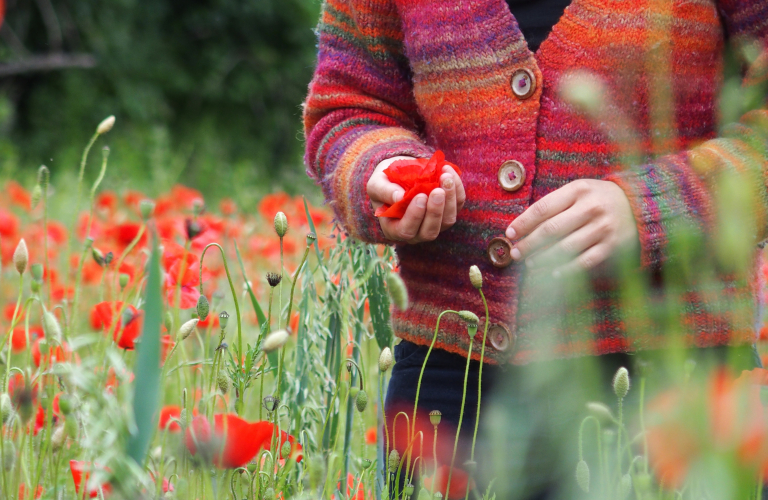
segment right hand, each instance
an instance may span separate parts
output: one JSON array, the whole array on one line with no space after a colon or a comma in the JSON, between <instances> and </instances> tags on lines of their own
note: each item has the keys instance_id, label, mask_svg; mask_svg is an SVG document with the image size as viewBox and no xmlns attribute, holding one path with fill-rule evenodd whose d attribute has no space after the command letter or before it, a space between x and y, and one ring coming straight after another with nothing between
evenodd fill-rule
<instances>
[{"instance_id":1,"label":"right hand","mask_svg":"<svg viewBox=\"0 0 768 500\"><path fill-rule=\"evenodd\" d=\"M448 229L455 223L458 211L463 207L465 200L465 191L459 175L449 166L445 164L440 179L441 187L435 188L429 195L419 194L411 201L402 219L379 217L379 222L386 238L395 241L402 241L412 244L435 240L441 231ZM379 163L367 183L367 192L372 202L374 210L384 204L391 205L403 198L405 190L399 185L389 181L384 171L394 161L414 158L403 156L386 159Z\"/></svg>"}]
</instances>

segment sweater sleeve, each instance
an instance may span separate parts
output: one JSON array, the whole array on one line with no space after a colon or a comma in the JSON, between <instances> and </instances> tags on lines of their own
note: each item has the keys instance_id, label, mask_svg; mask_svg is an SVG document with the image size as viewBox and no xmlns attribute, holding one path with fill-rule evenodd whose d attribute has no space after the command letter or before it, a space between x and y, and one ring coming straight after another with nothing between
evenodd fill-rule
<instances>
[{"instance_id":1,"label":"sweater sleeve","mask_svg":"<svg viewBox=\"0 0 768 500\"><path fill-rule=\"evenodd\" d=\"M682 230L693 228L705 235L712 235L719 230L716 226L718 198L729 181L736 179L753 192L742 194L753 202L752 212L756 224L754 236L756 243L768 237L768 107L763 97L762 106L748 112L736 123L726 126L720 136L696 146L689 150L661 157L648 164L609 176L605 179L617 183L625 192L632 206L638 227L643 267L650 270L659 269L670 257L670 243ZM720 0L719 6L728 34L737 45L750 44L758 55L748 67L743 83L742 95L768 89L768 6L768 0Z\"/></svg>"},{"instance_id":2,"label":"sweater sleeve","mask_svg":"<svg viewBox=\"0 0 768 500\"><path fill-rule=\"evenodd\" d=\"M321 185L327 202L332 206L337 219L349 234L366 242L388 243L383 234L366 191L366 184L377 164L385 159L397 156L430 157L433 151L421 139L422 124L414 101L408 62L404 54L401 23L392 0L325 0L318 28L318 62L304 106L303 118L306 141L305 160L308 174Z\"/></svg>"}]
</instances>

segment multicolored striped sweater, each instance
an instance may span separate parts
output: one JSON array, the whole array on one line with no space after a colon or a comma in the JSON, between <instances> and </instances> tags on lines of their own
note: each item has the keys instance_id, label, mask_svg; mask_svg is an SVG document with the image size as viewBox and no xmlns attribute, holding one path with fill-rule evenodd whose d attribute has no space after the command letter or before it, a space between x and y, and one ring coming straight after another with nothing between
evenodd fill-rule
<instances>
[{"instance_id":1,"label":"multicolored striped sweater","mask_svg":"<svg viewBox=\"0 0 768 500\"><path fill-rule=\"evenodd\" d=\"M677 338L692 346L739 344L754 341L754 302L756 273L718 264L726 247L718 246L718 234L735 232L718 226L717 198L736 178L748 181L744 198L757 223L738 232L752 249L766 236L768 113L763 107L745 114L738 123L718 130L718 96L724 82L724 39L750 44L752 57L743 85L752 86L768 81L768 0L574 0L535 54L530 52L505 0L325 0L319 31L318 63L304 108L307 172L319 182L341 225L353 236L368 242L386 243L366 192L366 182L379 161L399 155L429 157L437 148L462 169L467 201L455 225L430 243L396 246L401 273L409 292L411 307L393 316L396 335L420 344L430 343L439 311L465 308L483 317L483 303L467 277L470 265L479 265L491 314L487 361L522 363L536 360L660 348ZM508 224L538 198L580 177L611 180L622 186L632 205L640 234L641 265L626 272L645 292L627 294L617 271L607 268L595 270L583 280L560 282L545 273L527 273L523 264L495 268L486 252L492 239L503 235ZM587 72L601 82L603 110L595 122L563 99L560 80L574 71ZM445 315L436 345L449 351L466 354L470 342L461 320ZM519 190L507 191L500 186L499 168L510 159L521 163L526 178ZM625 167L629 143L635 138L633 167ZM684 259L679 249L686 246L698 250Z\"/></svg>"}]
</instances>

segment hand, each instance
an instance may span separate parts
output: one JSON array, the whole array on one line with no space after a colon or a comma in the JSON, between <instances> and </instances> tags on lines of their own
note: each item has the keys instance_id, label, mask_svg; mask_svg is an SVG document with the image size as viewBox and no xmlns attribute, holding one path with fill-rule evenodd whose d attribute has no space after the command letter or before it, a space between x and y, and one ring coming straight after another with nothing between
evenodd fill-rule
<instances>
[{"instance_id":1,"label":"hand","mask_svg":"<svg viewBox=\"0 0 768 500\"><path fill-rule=\"evenodd\" d=\"M613 182L589 179L582 179L570 183L541 198L510 224L505 235L512 240L523 238L513 246L512 257L516 261L525 260L529 268L554 268L553 276L594 268L616 253L617 249L634 247L638 242L638 232L629 201L621 188Z\"/></svg>"},{"instance_id":2,"label":"hand","mask_svg":"<svg viewBox=\"0 0 768 500\"><path fill-rule=\"evenodd\" d=\"M465 192L460 178L451 167L445 165L440 179L442 188L435 188L429 195L419 194L410 203L402 219L395 219L380 217L379 222L386 238L395 241L403 241L412 244L435 240L440 232L449 228L455 223L458 211L462 208L465 201ZM390 182L383 171L396 160L414 158L401 156L388 159L379 163L367 183L367 192L372 202L374 210L384 204L390 205L401 199L406 192L400 185Z\"/></svg>"}]
</instances>

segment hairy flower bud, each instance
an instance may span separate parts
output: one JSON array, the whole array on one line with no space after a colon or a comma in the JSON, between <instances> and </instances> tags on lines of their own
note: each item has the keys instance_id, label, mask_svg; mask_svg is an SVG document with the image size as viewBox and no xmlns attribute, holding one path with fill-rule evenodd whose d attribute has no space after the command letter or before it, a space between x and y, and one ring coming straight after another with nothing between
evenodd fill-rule
<instances>
[{"instance_id":1,"label":"hairy flower bud","mask_svg":"<svg viewBox=\"0 0 768 500\"><path fill-rule=\"evenodd\" d=\"M54 315L51 311L46 310L43 314L43 323L44 327L47 337L51 338L52 337L58 339L61 337L62 332L58 321Z\"/></svg>"},{"instance_id":2,"label":"hairy flower bud","mask_svg":"<svg viewBox=\"0 0 768 500\"><path fill-rule=\"evenodd\" d=\"M11 416L13 411L13 406L10 397L7 393L2 393L0 396L0 417L3 424L7 423Z\"/></svg>"},{"instance_id":3,"label":"hairy flower bud","mask_svg":"<svg viewBox=\"0 0 768 500\"><path fill-rule=\"evenodd\" d=\"M187 410L186 408L182 408L180 412L179 419L179 423L182 428L186 429L186 428L188 424L187 414Z\"/></svg>"},{"instance_id":4,"label":"hairy flower bud","mask_svg":"<svg viewBox=\"0 0 768 500\"><path fill-rule=\"evenodd\" d=\"M403 311L408 308L408 293L405 284L400 276L396 273L390 272L387 276L386 280L387 284L387 288L392 302L399 310Z\"/></svg>"},{"instance_id":5,"label":"hairy flower bud","mask_svg":"<svg viewBox=\"0 0 768 500\"><path fill-rule=\"evenodd\" d=\"M66 416L72 413L74 404L73 405L72 397L66 394L62 393L59 397L59 409L62 414Z\"/></svg>"},{"instance_id":6,"label":"hairy flower bud","mask_svg":"<svg viewBox=\"0 0 768 500\"><path fill-rule=\"evenodd\" d=\"M381 372L385 372L389 370L389 369L393 364L393 356L391 351L389 347L385 347L381 352L379 359L379 368Z\"/></svg>"},{"instance_id":7,"label":"hairy flower bud","mask_svg":"<svg viewBox=\"0 0 768 500\"><path fill-rule=\"evenodd\" d=\"M223 394L228 394L230 382L228 377L223 373L219 372L217 379L217 384L219 391Z\"/></svg>"},{"instance_id":8,"label":"hairy flower bud","mask_svg":"<svg viewBox=\"0 0 768 500\"><path fill-rule=\"evenodd\" d=\"M576 470L576 480L578 485L584 492L588 493L590 486L590 471L586 461L580 460L577 465Z\"/></svg>"},{"instance_id":9,"label":"hairy flower bud","mask_svg":"<svg viewBox=\"0 0 768 500\"><path fill-rule=\"evenodd\" d=\"M164 315L163 322L165 327L167 331L172 331L173 329L173 317L171 313L171 311L167 310Z\"/></svg>"},{"instance_id":10,"label":"hairy flower bud","mask_svg":"<svg viewBox=\"0 0 768 500\"><path fill-rule=\"evenodd\" d=\"M623 500L628 497L632 490L632 479L630 474L624 474L621 479L619 483L619 500Z\"/></svg>"},{"instance_id":11,"label":"hairy flower bud","mask_svg":"<svg viewBox=\"0 0 768 500\"><path fill-rule=\"evenodd\" d=\"M362 413L366 409L368 402L368 397L366 391L362 390L359 390L356 396L355 400L355 404L358 411Z\"/></svg>"},{"instance_id":12,"label":"hairy flower bud","mask_svg":"<svg viewBox=\"0 0 768 500\"><path fill-rule=\"evenodd\" d=\"M97 134L101 135L106 133L110 131L113 127L115 123L115 115L111 115L106 118L98 125L97 130Z\"/></svg>"},{"instance_id":13,"label":"hairy flower bud","mask_svg":"<svg viewBox=\"0 0 768 500\"><path fill-rule=\"evenodd\" d=\"M264 494L264 500L275 500L275 493L274 488L270 487L268 488L267 488Z\"/></svg>"},{"instance_id":14,"label":"hairy flower bud","mask_svg":"<svg viewBox=\"0 0 768 500\"><path fill-rule=\"evenodd\" d=\"M19 274L23 274L26 269L29 259L29 254L27 246L25 240L22 238L19 242L13 254L13 262Z\"/></svg>"},{"instance_id":15,"label":"hairy flower bud","mask_svg":"<svg viewBox=\"0 0 768 500\"><path fill-rule=\"evenodd\" d=\"M291 458L292 450L292 446L290 442L289 441L285 441L282 446L280 451L281 455L280 455L283 459L287 459Z\"/></svg>"},{"instance_id":16,"label":"hairy flower bud","mask_svg":"<svg viewBox=\"0 0 768 500\"><path fill-rule=\"evenodd\" d=\"M587 409L590 413L593 416L602 423L612 422L614 419L610 409L604 404L600 402L588 402L586 405Z\"/></svg>"},{"instance_id":17,"label":"hairy flower bud","mask_svg":"<svg viewBox=\"0 0 768 500\"><path fill-rule=\"evenodd\" d=\"M103 266L105 263L105 259L104 255L98 248L94 247L93 247L91 251L94 260L99 266Z\"/></svg>"},{"instance_id":18,"label":"hairy flower bud","mask_svg":"<svg viewBox=\"0 0 768 500\"><path fill-rule=\"evenodd\" d=\"M630 388L630 380L628 370L624 367L620 367L617 371L613 379L613 388L614 392L618 398L623 399L627 394Z\"/></svg>"},{"instance_id":19,"label":"hairy flower bud","mask_svg":"<svg viewBox=\"0 0 768 500\"><path fill-rule=\"evenodd\" d=\"M205 295L201 294L198 299L196 307L196 310L199 320L204 321L207 317L209 313L210 309L210 305L208 300Z\"/></svg>"},{"instance_id":20,"label":"hairy flower bud","mask_svg":"<svg viewBox=\"0 0 768 500\"><path fill-rule=\"evenodd\" d=\"M400 464L400 456L399 452L394 448L390 453L387 461L388 469L390 473L396 473L398 468Z\"/></svg>"},{"instance_id":21,"label":"hairy flower bud","mask_svg":"<svg viewBox=\"0 0 768 500\"><path fill-rule=\"evenodd\" d=\"M282 329L273 332L268 335L265 339L262 345L262 350L265 352L271 352L284 346L289 338L289 334L287 330Z\"/></svg>"},{"instance_id":22,"label":"hairy flower bud","mask_svg":"<svg viewBox=\"0 0 768 500\"><path fill-rule=\"evenodd\" d=\"M35 263L30 266L30 272L33 279L37 281L42 281L44 273L43 265L39 263Z\"/></svg>"},{"instance_id":23,"label":"hairy flower bud","mask_svg":"<svg viewBox=\"0 0 768 500\"><path fill-rule=\"evenodd\" d=\"M195 318L184 323L180 328L177 334L176 341L180 342L188 338L192 334L196 327L199 322L199 319Z\"/></svg>"},{"instance_id":24,"label":"hairy flower bud","mask_svg":"<svg viewBox=\"0 0 768 500\"><path fill-rule=\"evenodd\" d=\"M3 448L4 452L2 458L2 467L7 471L11 471L14 467L16 456L16 452L14 443L10 440L5 440Z\"/></svg>"},{"instance_id":25,"label":"hairy flower bud","mask_svg":"<svg viewBox=\"0 0 768 500\"><path fill-rule=\"evenodd\" d=\"M40 202L42 198L42 189L40 185L36 184L33 189L31 195L31 208L33 209L37 207Z\"/></svg>"},{"instance_id":26,"label":"hairy flower bud","mask_svg":"<svg viewBox=\"0 0 768 500\"><path fill-rule=\"evenodd\" d=\"M429 414L430 423L434 426L438 426L439 425L441 421L442 415L441 411L437 410L432 410Z\"/></svg>"},{"instance_id":27,"label":"hairy flower bud","mask_svg":"<svg viewBox=\"0 0 768 500\"><path fill-rule=\"evenodd\" d=\"M463 310L458 312L459 317L463 320L468 323L474 324L478 324L479 323L479 319L477 315L470 311L466 310Z\"/></svg>"},{"instance_id":28,"label":"hairy flower bud","mask_svg":"<svg viewBox=\"0 0 768 500\"><path fill-rule=\"evenodd\" d=\"M269 285L273 288L279 285L282 279L282 275L277 273L269 272L266 276L267 281Z\"/></svg>"},{"instance_id":29,"label":"hairy flower bud","mask_svg":"<svg viewBox=\"0 0 768 500\"><path fill-rule=\"evenodd\" d=\"M35 295L39 294L41 288L41 284L40 282L36 280L32 280L30 284L31 293Z\"/></svg>"},{"instance_id":30,"label":"hairy flower bud","mask_svg":"<svg viewBox=\"0 0 768 500\"><path fill-rule=\"evenodd\" d=\"M472 265L469 271L469 275L471 284L477 289L481 289L483 284L483 279L482 274L477 265Z\"/></svg>"},{"instance_id":31,"label":"hairy flower bud","mask_svg":"<svg viewBox=\"0 0 768 500\"><path fill-rule=\"evenodd\" d=\"M275 231L280 238L283 238L287 232L288 228L288 223L286 215L282 211L278 211L274 217L274 223L273 223Z\"/></svg>"},{"instance_id":32,"label":"hairy flower bud","mask_svg":"<svg viewBox=\"0 0 768 500\"><path fill-rule=\"evenodd\" d=\"M220 328L222 331L226 329L230 315L225 311L222 311L219 315L219 322Z\"/></svg>"},{"instance_id":33,"label":"hairy flower bud","mask_svg":"<svg viewBox=\"0 0 768 500\"><path fill-rule=\"evenodd\" d=\"M59 450L63 445L65 441L67 436L66 431L64 425L58 425L54 431L51 438L51 443L53 451Z\"/></svg>"},{"instance_id":34,"label":"hairy flower bud","mask_svg":"<svg viewBox=\"0 0 768 500\"><path fill-rule=\"evenodd\" d=\"M155 208L155 204L152 200L146 199L140 201L139 208L142 219L145 221L149 220L152 216Z\"/></svg>"},{"instance_id":35,"label":"hairy flower bud","mask_svg":"<svg viewBox=\"0 0 768 500\"><path fill-rule=\"evenodd\" d=\"M74 414L70 414L65 418L64 425L65 430L67 436L74 440L78 439L79 431L79 427L77 419Z\"/></svg>"},{"instance_id":36,"label":"hairy flower bud","mask_svg":"<svg viewBox=\"0 0 768 500\"><path fill-rule=\"evenodd\" d=\"M130 280L130 276L128 274L124 273L120 273L118 279L119 285L122 291L126 286L127 286Z\"/></svg>"}]
</instances>

